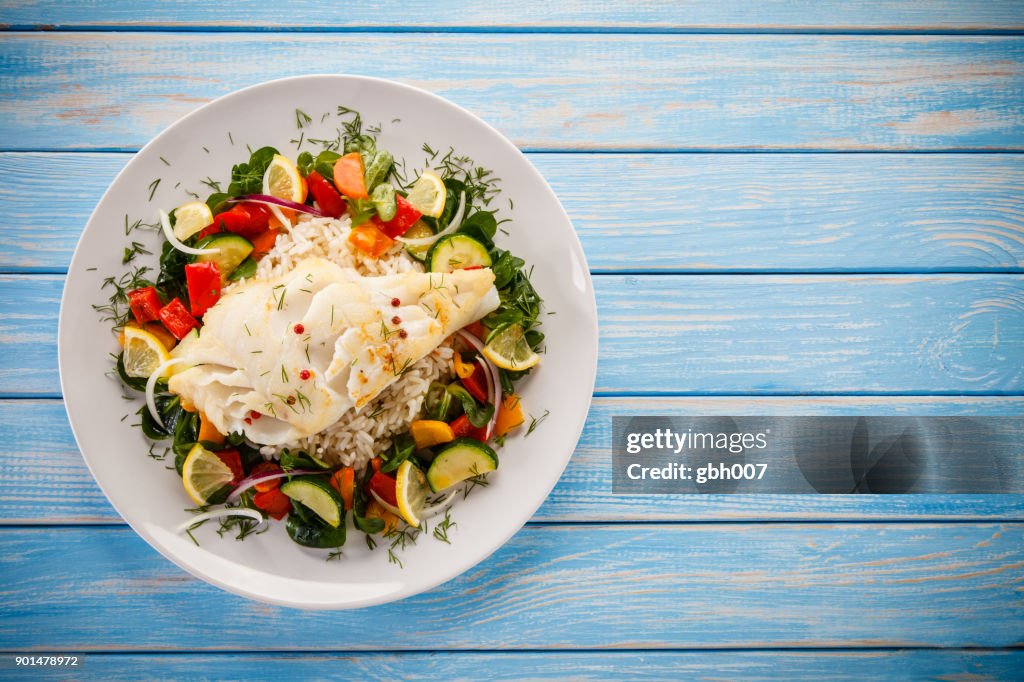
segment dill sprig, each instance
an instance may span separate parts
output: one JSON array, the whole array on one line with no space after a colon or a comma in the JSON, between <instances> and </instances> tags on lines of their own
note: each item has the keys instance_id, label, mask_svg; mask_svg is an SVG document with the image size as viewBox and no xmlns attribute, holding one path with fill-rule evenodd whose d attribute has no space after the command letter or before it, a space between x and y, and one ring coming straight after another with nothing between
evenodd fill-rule
<instances>
[{"instance_id":1,"label":"dill sprig","mask_svg":"<svg viewBox=\"0 0 1024 682\"><path fill-rule=\"evenodd\" d=\"M457 527L456 523L452 522L450 515L450 510L446 509L444 519L436 525L433 531L433 535L437 540L451 545L451 542L448 534L451 529Z\"/></svg>"},{"instance_id":2,"label":"dill sprig","mask_svg":"<svg viewBox=\"0 0 1024 682\"><path fill-rule=\"evenodd\" d=\"M136 241L132 241L130 247L125 247L122 259L122 264L126 265L132 261L138 254L149 255L152 253L144 247L144 245Z\"/></svg>"},{"instance_id":3,"label":"dill sprig","mask_svg":"<svg viewBox=\"0 0 1024 682\"><path fill-rule=\"evenodd\" d=\"M534 417L531 413L531 422L524 436L524 437L528 436L549 416L550 412L549 410L545 410L545 412L539 417Z\"/></svg>"},{"instance_id":4,"label":"dill sprig","mask_svg":"<svg viewBox=\"0 0 1024 682\"><path fill-rule=\"evenodd\" d=\"M152 270L146 266L134 267L119 277L108 277L103 280L101 289L113 288L113 290L107 303L103 305L93 305L94 310L102 315L101 319L112 323L115 328L123 327L130 315L130 309L128 305L128 292L152 284L145 276Z\"/></svg>"}]
</instances>

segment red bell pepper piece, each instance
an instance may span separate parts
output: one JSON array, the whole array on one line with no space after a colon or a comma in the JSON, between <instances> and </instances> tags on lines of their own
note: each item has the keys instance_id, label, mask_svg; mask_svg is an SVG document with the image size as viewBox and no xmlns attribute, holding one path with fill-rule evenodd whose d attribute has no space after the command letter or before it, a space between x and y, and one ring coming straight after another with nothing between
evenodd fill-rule
<instances>
[{"instance_id":1,"label":"red bell pepper piece","mask_svg":"<svg viewBox=\"0 0 1024 682\"><path fill-rule=\"evenodd\" d=\"M292 507L290 498L281 491L279 487L263 492L259 492L254 495L253 501L255 506L276 520L280 520L290 512Z\"/></svg>"},{"instance_id":2,"label":"red bell pepper piece","mask_svg":"<svg viewBox=\"0 0 1024 682\"><path fill-rule=\"evenodd\" d=\"M379 496L384 501L393 506L397 506L396 487L396 482L395 478L383 473L376 471L368 482L369 488Z\"/></svg>"},{"instance_id":3,"label":"red bell pepper piece","mask_svg":"<svg viewBox=\"0 0 1024 682\"><path fill-rule=\"evenodd\" d=\"M340 217L346 212L347 204L332 183L326 179L316 171L312 171L306 178L309 191L322 212L332 217Z\"/></svg>"},{"instance_id":4,"label":"red bell pepper piece","mask_svg":"<svg viewBox=\"0 0 1024 682\"><path fill-rule=\"evenodd\" d=\"M137 323L141 325L158 319L160 309L163 305L158 293L154 287L150 286L133 290L127 294L130 308Z\"/></svg>"},{"instance_id":5,"label":"red bell pepper piece","mask_svg":"<svg viewBox=\"0 0 1024 682\"><path fill-rule=\"evenodd\" d=\"M464 413L449 424L456 438L467 437L475 439L482 442L486 442L486 427L474 427L467 417Z\"/></svg>"},{"instance_id":6,"label":"red bell pepper piece","mask_svg":"<svg viewBox=\"0 0 1024 682\"><path fill-rule=\"evenodd\" d=\"M468 377L461 379L461 383L472 396L484 404L488 403L490 399L488 395L486 384L486 380L483 375L484 370L477 364L474 369L473 373Z\"/></svg>"},{"instance_id":7,"label":"red bell pepper piece","mask_svg":"<svg viewBox=\"0 0 1024 682\"><path fill-rule=\"evenodd\" d=\"M487 337L487 331L482 322L478 321L465 326L463 330L475 336L482 341Z\"/></svg>"},{"instance_id":8,"label":"red bell pepper piece","mask_svg":"<svg viewBox=\"0 0 1024 682\"><path fill-rule=\"evenodd\" d=\"M229 485L237 486L245 476L239 451L236 449L225 449L214 453L232 472L233 478Z\"/></svg>"},{"instance_id":9,"label":"red bell pepper piece","mask_svg":"<svg viewBox=\"0 0 1024 682\"><path fill-rule=\"evenodd\" d=\"M383 221L375 215L372 220L377 227L389 237L393 239L403 235L422 217L422 213L417 210L406 198L396 194L396 202L397 208L395 217L389 221Z\"/></svg>"},{"instance_id":10,"label":"red bell pepper piece","mask_svg":"<svg viewBox=\"0 0 1024 682\"><path fill-rule=\"evenodd\" d=\"M221 280L218 266L212 261L188 264L184 267L185 272L192 315L196 317L200 317L219 300L221 292Z\"/></svg>"},{"instance_id":11,"label":"red bell pepper piece","mask_svg":"<svg viewBox=\"0 0 1024 682\"><path fill-rule=\"evenodd\" d=\"M198 322L193 317L178 298L175 298L160 310L159 315L161 321L168 330L179 340L183 339L191 330L199 326Z\"/></svg>"},{"instance_id":12,"label":"red bell pepper piece","mask_svg":"<svg viewBox=\"0 0 1024 682\"><path fill-rule=\"evenodd\" d=\"M255 478L263 476L281 473L282 469L276 464L272 462L261 462L252 469L250 475ZM258 483L253 486L257 492L265 492L279 487L282 480L278 478Z\"/></svg>"},{"instance_id":13,"label":"red bell pepper piece","mask_svg":"<svg viewBox=\"0 0 1024 682\"><path fill-rule=\"evenodd\" d=\"M235 205L230 209L215 216L212 223L199 233L200 238L226 231L238 234L249 239L268 229L272 214L269 208L261 204L250 202L242 202Z\"/></svg>"}]
</instances>

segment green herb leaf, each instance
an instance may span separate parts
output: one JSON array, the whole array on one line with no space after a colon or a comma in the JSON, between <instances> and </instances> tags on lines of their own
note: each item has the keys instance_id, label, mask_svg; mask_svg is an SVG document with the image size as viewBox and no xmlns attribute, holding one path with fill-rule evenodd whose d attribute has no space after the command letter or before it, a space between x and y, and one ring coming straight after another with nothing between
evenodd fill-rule
<instances>
[{"instance_id":1,"label":"green herb leaf","mask_svg":"<svg viewBox=\"0 0 1024 682\"><path fill-rule=\"evenodd\" d=\"M493 415L495 407L489 403L482 407L478 405L476 400L466 389L459 385L453 383L446 388L447 392L460 401L464 412L473 426L479 428L486 426L489 422Z\"/></svg>"}]
</instances>

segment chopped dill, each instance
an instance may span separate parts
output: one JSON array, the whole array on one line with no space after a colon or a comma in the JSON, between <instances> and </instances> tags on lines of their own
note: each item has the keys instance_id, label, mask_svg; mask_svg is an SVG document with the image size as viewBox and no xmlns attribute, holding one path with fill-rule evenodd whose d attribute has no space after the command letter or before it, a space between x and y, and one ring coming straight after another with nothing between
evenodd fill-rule
<instances>
[{"instance_id":1,"label":"chopped dill","mask_svg":"<svg viewBox=\"0 0 1024 682\"><path fill-rule=\"evenodd\" d=\"M450 515L450 510L446 509L444 519L436 525L433 531L433 536L438 540L447 544L451 544L451 543L448 533L450 529L454 528L458 525L452 521Z\"/></svg>"},{"instance_id":2,"label":"chopped dill","mask_svg":"<svg viewBox=\"0 0 1024 682\"><path fill-rule=\"evenodd\" d=\"M531 413L531 422L524 436L524 437L528 436L549 416L550 412L549 410L545 410L545 412L539 417L534 417Z\"/></svg>"},{"instance_id":3,"label":"chopped dill","mask_svg":"<svg viewBox=\"0 0 1024 682\"><path fill-rule=\"evenodd\" d=\"M121 264L126 265L132 261L138 254L149 255L152 253L144 247L144 245L139 242L133 241L130 247L125 248Z\"/></svg>"},{"instance_id":4,"label":"chopped dill","mask_svg":"<svg viewBox=\"0 0 1024 682\"><path fill-rule=\"evenodd\" d=\"M167 166L170 167L171 165L170 163L167 159L162 156L159 156L160 160Z\"/></svg>"},{"instance_id":5,"label":"chopped dill","mask_svg":"<svg viewBox=\"0 0 1024 682\"><path fill-rule=\"evenodd\" d=\"M208 176L200 182L205 185L215 192L222 192L221 186L219 182L212 179L212 178Z\"/></svg>"},{"instance_id":6,"label":"chopped dill","mask_svg":"<svg viewBox=\"0 0 1024 682\"><path fill-rule=\"evenodd\" d=\"M295 110L296 123L297 129L302 129L307 125L312 122L312 118L305 112L297 108Z\"/></svg>"},{"instance_id":7,"label":"chopped dill","mask_svg":"<svg viewBox=\"0 0 1024 682\"><path fill-rule=\"evenodd\" d=\"M161 178L158 178L149 184L149 192L148 201L152 201L155 193L161 182Z\"/></svg>"},{"instance_id":8,"label":"chopped dill","mask_svg":"<svg viewBox=\"0 0 1024 682\"><path fill-rule=\"evenodd\" d=\"M232 146L234 146L234 142L232 133L229 130L227 134L228 135L229 141Z\"/></svg>"}]
</instances>

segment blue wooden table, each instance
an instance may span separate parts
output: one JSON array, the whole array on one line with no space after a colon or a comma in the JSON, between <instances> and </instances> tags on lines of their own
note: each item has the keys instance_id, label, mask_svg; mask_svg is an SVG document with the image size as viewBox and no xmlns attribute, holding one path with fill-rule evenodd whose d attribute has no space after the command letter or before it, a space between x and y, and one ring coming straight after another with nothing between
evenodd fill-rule
<instances>
[{"instance_id":1,"label":"blue wooden table","mask_svg":"<svg viewBox=\"0 0 1024 682\"><path fill-rule=\"evenodd\" d=\"M309 0L266 2L0 0L0 305L0 649L6 652L80 652L87 658L77 677L282 679L331 675L355 678L641 678L1020 677L1024 663L1024 505L1020 496L612 496L609 447L612 414L808 414L1021 415L1024 394L1024 2L706 2L404 2L401 6ZM584 434L562 481L530 524L484 564L439 589L402 602L355 612L305 613L248 602L197 581L160 557L124 525L92 481L73 442L61 403L55 353L58 302L75 240L103 190L136 149L174 120L216 96L267 79L314 72L378 75L427 88L473 110L512 138L551 182L579 232L595 276L601 327L601 352L595 400Z\"/></svg>"}]
</instances>

